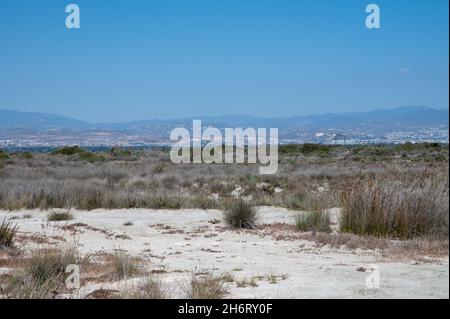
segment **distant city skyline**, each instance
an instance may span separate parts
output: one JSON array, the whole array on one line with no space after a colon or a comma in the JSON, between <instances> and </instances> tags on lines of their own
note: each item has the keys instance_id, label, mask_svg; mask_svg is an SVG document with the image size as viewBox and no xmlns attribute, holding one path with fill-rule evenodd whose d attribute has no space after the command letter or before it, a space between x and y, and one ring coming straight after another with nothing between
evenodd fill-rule
<instances>
[{"instance_id":1,"label":"distant city skyline","mask_svg":"<svg viewBox=\"0 0 450 319\"><path fill-rule=\"evenodd\" d=\"M243 114L261 117L281 117L364 111L421 105L437 108L448 108L449 63L448 0L349 1L296 1L292 0L270 1L208 1L204 0L180 1L70 1L79 5L81 12L81 28L76 30L65 29L65 2L46 0L39 1L1 0L0 5L0 108L29 112L53 113L91 122L122 122L146 119L166 119ZM381 10L381 30L365 28L366 6L370 3L377 3Z\"/></svg>"}]
</instances>

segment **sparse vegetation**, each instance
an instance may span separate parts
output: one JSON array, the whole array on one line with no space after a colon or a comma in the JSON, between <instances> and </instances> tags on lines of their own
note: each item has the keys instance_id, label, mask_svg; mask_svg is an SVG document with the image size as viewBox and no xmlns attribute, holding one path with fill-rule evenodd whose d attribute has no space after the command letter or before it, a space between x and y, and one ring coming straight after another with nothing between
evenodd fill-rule
<instances>
[{"instance_id":1,"label":"sparse vegetation","mask_svg":"<svg viewBox=\"0 0 450 319\"><path fill-rule=\"evenodd\" d=\"M74 146L66 146L55 150L50 154L55 155L71 155L78 154L86 152L85 150L76 145Z\"/></svg>"},{"instance_id":2,"label":"sparse vegetation","mask_svg":"<svg viewBox=\"0 0 450 319\"><path fill-rule=\"evenodd\" d=\"M74 264L78 261L74 250L58 250L42 249L44 250L35 251L22 269L16 271L8 281L1 293L11 298L34 299L54 298L64 281L64 274L66 267L70 264Z\"/></svg>"},{"instance_id":3,"label":"sparse vegetation","mask_svg":"<svg viewBox=\"0 0 450 319\"><path fill-rule=\"evenodd\" d=\"M357 181L350 184L343 192L342 198L343 210L341 222L341 231L350 232L361 235L368 235L408 239L424 236L430 236L448 238L449 216L449 195L448 176L434 176L427 179L412 180L406 185L400 181L387 182L377 179L370 179L366 181Z\"/></svg>"},{"instance_id":4,"label":"sparse vegetation","mask_svg":"<svg viewBox=\"0 0 450 319\"><path fill-rule=\"evenodd\" d=\"M329 214L325 211L312 211L314 212L299 213L296 218L296 228L301 231L328 232L332 231L330 225L331 225L330 218Z\"/></svg>"},{"instance_id":5,"label":"sparse vegetation","mask_svg":"<svg viewBox=\"0 0 450 319\"><path fill-rule=\"evenodd\" d=\"M256 223L257 213L254 207L249 203L243 200L236 200L238 201L231 202L224 212L224 220L226 224L230 227L234 229L245 228L253 228Z\"/></svg>"},{"instance_id":6,"label":"sparse vegetation","mask_svg":"<svg viewBox=\"0 0 450 319\"><path fill-rule=\"evenodd\" d=\"M221 299L225 297L229 292L229 283L228 276L222 275L216 276L212 274L200 275L196 275L193 273L191 273L188 284L184 287L184 291L188 299Z\"/></svg>"},{"instance_id":7,"label":"sparse vegetation","mask_svg":"<svg viewBox=\"0 0 450 319\"><path fill-rule=\"evenodd\" d=\"M168 289L164 286L162 282L154 279L147 278L144 282L139 283L135 288L130 291L128 290L122 294L122 298L129 299L168 299L170 296Z\"/></svg>"},{"instance_id":8,"label":"sparse vegetation","mask_svg":"<svg viewBox=\"0 0 450 319\"><path fill-rule=\"evenodd\" d=\"M24 159L33 159L33 154L31 152L27 151L28 152L24 152L20 153L20 157Z\"/></svg>"},{"instance_id":9,"label":"sparse vegetation","mask_svg":"<svg viewBox=\"0 0 450 319\"><path fill-rule=\"evenodd\" d=\"M15 236L17 232L17 225L15 225L10 221L4 219L0 225L0 249L3 247L10 247L13 245L13 241Z\"/></svg>"},{"instance_id":10,"label":"sparse vegetation","mask_svg":"<svg viewBox=\"0 0 450 319\"><path fill-rule=\"evenodd\" d=\"M0 161L9 159L10 158L9 154L5 151L0 149Z\"/></svg>"},{"instance_id":11,"label":"sparse vegetation","mask_svg":"<svg viewBox=\"0 0 450 319\"><path fill-rule=\"evenodd\" d=\"M139 268L138 264L137 259L130 256L124 253L120 252L116 254L115 254L113 258L113 263L114 269L117 275L120 279L124 279L132 277L137 274L139 273Z\"/></svg>"},{"instance_id":12,"label":"sparse vegetation","mask_svg":"<svg viewBox=\"0 0 450 319\"><path fill-rule=\"evenodd\" d=\"M55 211L48 214L47 219L49 221L66 221L71 220L74 218L72 213L68 212L70 211L60 212Z\"/></svg>"}]
</instances>

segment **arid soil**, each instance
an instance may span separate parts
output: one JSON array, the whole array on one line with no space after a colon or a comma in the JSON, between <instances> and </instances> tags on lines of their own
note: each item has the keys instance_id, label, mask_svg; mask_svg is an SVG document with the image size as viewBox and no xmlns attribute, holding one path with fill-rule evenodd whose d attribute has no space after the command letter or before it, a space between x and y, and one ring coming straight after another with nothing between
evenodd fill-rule
<instances>
[{"instance_id":1,"label":"arid soil","mask_svg":"<svg viewBox=\"0 0 450 319\"><path fill-rule=\"evenodd\" d=\"M15 246L25 255L33 250L47 247L66 248L75 247L80 255L90 259L89 267L81 267L81 287L66 293L63 297L81 298L90 297L104 297L110 292L125 290L147 277L151 276L170 288L171 297L183 297L182 287L191 273L205 273L228 274L230 278L228 298L449 298L449 256L427 256L426 252L419 256L394 253L396 250L377 249L377 244L372 248L330 244L323 240L317 240L319 234L306 233L300 234L292 229L296 212L284 208L258 207L258 226L254 229L237 231L228 229L222 222L222 212L218 210L184 209L176 210L132 209L80 211L71 210L74 218L68 221L47 222L48 211L30 210L0 211L0 221L6 217L17 223L19 230ZM119 280L109 276L105 262L108 256L120 251L138 258L144 274L138 274L132 278ZM14 267L14 262L8 263L3 259L10 258L3 254L0 266L0 275L9 273ZM339 208L329 210L335 225L338 219ZM370 279L379 278L379 283Z\"/></svg>"}]
</instances>

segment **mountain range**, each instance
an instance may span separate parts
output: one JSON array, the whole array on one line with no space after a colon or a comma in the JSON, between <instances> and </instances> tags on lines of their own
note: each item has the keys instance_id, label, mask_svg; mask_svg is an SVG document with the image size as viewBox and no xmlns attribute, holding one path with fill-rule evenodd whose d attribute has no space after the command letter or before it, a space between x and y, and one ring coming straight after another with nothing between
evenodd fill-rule
<instances>
[{"instance_id":1,"label":"mountain range","mask_svg":"<svg viewBox=\"0 0 450 319\"><path fill-rule=\"evenodd\" d=\"M267 127L317 129L354 127L359 126L377 126L381 129L388 127L406 127L449 126L449 108L437 109L425 106L407 106L390 109L381 109L365 112L330 113L318 115L267 118L248 115L234 115L210 117L198 117L178 119L156 119L144 120L121 123L92 123L56 114L29 112L23 112L12 110L0 110L0 129L21 129L34 130L57 129L82 130L113 130L132 131L143 130L157 126L178 126L192 125L192 119L201 119L204 125L209 125L221 128L226 127Z\"/></svg>"},{"instance_id":2,"label":"mountain range","mask_svg":"<svg viewBox=\"0 0 450 319\"><path fill-rule=\"evenodd\" d=\"M169 138L171 130L176 127L182 127L192 130L193 119L201 119L203 127L211 126L219 128L278 128L280 143L300 143L304 142L329 143L336 136L344 136L354 143L395 143L407 141L436 141L448 143L449 137L449 108L437 109L425 106L405 106L389 109L380 109L373 111L363 112L332 113L317 115L265 118L248 115L235 115L208 117L198 117L178 119L158 119L144 120L121 123L92 123L54 114L30 112L21 112L13 110L0 110L0 147L13 148L44 146L53 147L64 145L104 146L117 145L131 146L160 145L166 145L170 144Z\"/></svg>"}]
</instances>

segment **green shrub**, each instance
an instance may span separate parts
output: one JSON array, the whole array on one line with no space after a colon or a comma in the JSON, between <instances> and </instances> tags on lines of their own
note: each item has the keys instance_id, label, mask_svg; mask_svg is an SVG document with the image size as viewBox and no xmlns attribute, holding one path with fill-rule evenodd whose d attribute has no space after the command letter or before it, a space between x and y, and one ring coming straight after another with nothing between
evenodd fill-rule
<instances>
[{"instance_id":1,"label":"green shrub","mask_svg":"<svg viewBox=\"0 0 450 319\"><path fill-rule=\"evenodd\" d=\"M301 148L301 152L304 154L313 154L311 153L321 154L325 155L330 153L330 146L318 144L309 143L305 143Z\"/></svg>"},{"instance_id":2,"label":"green shrub","mask_svg":"<svg viewBox=\"0 0 450 319\"><path fill-rule=\"evenodd\" d=\"M9 154L5 151L0 149L0 162L1 160L5 160L9 159Z\"/></svg>"},{"instance_id":3,"label":"green shrub","mask_svg":"<svg viewBox=\"0 0 450 319\"><path fill-rule=\"evenodd\" d=\"M53 151L51 154L54 155L73 155L81 153L86 152L85 150L76 145L74 146L66 146Z\"/></svg>"},{"instance_id":4,"label":"green shrub","mask_svg":"<svg viewBox=\"0 0 450 319\"><path fill-rule=\"evenodd\" d=\"M64 212L52 212L48 214L47 219L49 221L66 221L71 220L73 219L73 215L68 211Z\"/></svg>"},{"instance_id":5,"label":"green shrub","mask_svg":"<svg viewBox=\"0 0 450 319\"><path fill-rule=\"evenodd\" d=\"M132 152L130 150L119 147L112 147L110 151L111 156L112 156L116 158L126 158L131 156L132 154Z\"/></svg>"},{"instance_id":6,"label":"green shrub","mask_svg":"<svg viewBox=\"0 0 450 319\"><path fill-rule=\"evenodd\" d=\"M33 158L33 154L30 152L23 152L19 154L20 157L26 159L31 159Z\"/></svg>"}]
</instances>

